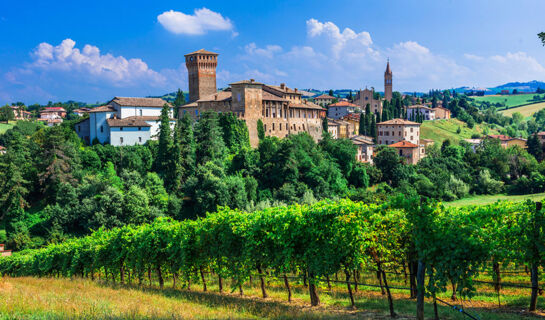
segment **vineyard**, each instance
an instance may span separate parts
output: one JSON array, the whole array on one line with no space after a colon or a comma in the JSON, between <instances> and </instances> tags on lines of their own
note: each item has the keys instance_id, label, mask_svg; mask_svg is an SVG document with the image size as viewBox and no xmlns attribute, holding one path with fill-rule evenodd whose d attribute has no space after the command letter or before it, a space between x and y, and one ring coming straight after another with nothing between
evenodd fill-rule
<instances>
[{"instance_id":1,"label":"vineyard","mask_svg":"<svg viewBox=\"0 0 545 320\"><path fill-rule=\"evenodd\" d=\"M499 202L491 205L454 208L418 199L396 198L381 204L367 204L343 200L337 202L323 201L313 205L299 205L271 208L249 214L245 212L223 208L200 219L180 222L161 218L150 224L95 231L91 236L75 239L41 249L22 251L0 261L0 272L7 276L75 277L129 284L142 284L156 280L161 290L169 280L173 287L196 288L206 291L213 285L220 293L237 292L242 296L247 283L257 283L263 298L268 297L270 291L283 287L289 302L301 283L306 288L311 305L319 305L323 291L345 290L347 300L352 307L356 306L358 288L370 288L387 297L390 315L395 316L396 292L405 292L416 301L417 319L424 319L424 299L433 302L435 317L439 317L437 305L445 305L463 313L467 311L457 306L456 299L471 299L483 285L490 287L488 296L509 299L503 294L513 289L526 293L526 310L536 311L538 298L542 291L539 282L545 260L545 217L540 203L528 201L524 203ZM468 318L478 319L469 313L465 313Z\"/></svg>"}]
</instances>

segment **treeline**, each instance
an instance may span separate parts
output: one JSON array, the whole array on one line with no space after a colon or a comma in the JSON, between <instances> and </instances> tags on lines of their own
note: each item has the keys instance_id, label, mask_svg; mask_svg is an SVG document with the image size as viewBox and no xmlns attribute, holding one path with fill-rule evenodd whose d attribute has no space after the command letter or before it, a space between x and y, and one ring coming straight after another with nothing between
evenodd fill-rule
<instances>
[{"instance_id":1,"label":"treeline","mask_svg":"<svg viewBox=\"0 0 545 320\"><path fill-rule=\"evenodd\" d=\"M319 199L345 196L349 193L364 194L369 181L365 166L356 162L356 147L348 140L334 140L327 138L318 144L307 134L292 135L284 139L264 136L257 149L250 148L246 124L231 114L204 113L197 123L184 116L172 130L165 107L158 139L142 146L115 147L108 145L85 146L73 129L73 122L67 120L60 126L48 128L36 123L19 121L16 126L0 136L0 145L5 146L7 152L0 157L0 242L15 250L42 246L76 236L82 236L103 226L109 228L149 222L157 217L166 216L179 220L197 217L216 210L217 206L225 206L250 211L275 205L298 202L313 203Z\"/></svg>"},{"instance_id":2,"label":"treeline","mask_svg":"<svg viewBox=\"0 0 545 320\"><path fill-rule=\"evenodd\" d=\"M154 273L161 289L166 278L173 279L174 287L180 284L189 289L197 280L207 290L205 273L211 273L218 278L219 290L223 290L223 280L230 279L230 288L243 294L242 285L252 276L260 278L263 297L267 297L265 277L283 279L286 290L290 293L289 275L302 275L308 279L309 295L312 306L320 303L317 282L338 273L344 274L352 306L354 302L349 281L358 271L375 270L388 295L391 314L395 315L386 270L410 270L411 296L419 298L418 311L422 309L424 290L435 300L435 293L451 290L453 296L471 297L475 290L472 280L486 269L494 269L493 280L499 283L499 275L508 264L526 265L531 273L531 288L530 310L536 309L540 270L545 264L545 217L540 205L532 202L515 204L506 202L477 207L449 208L421 199L401 196L378 205L371 205L344 200L337 202L325 201L312 205L297 205L269 208L250 214L224 207L204 218L179 222L168 219L159 219L139 227L127 226L110 230L101 229L84 238L70 240L41 249L23 251L0 260L0 273L12 276L76 276L125 283L142 283Z\"/></svg>"}]
</instances>

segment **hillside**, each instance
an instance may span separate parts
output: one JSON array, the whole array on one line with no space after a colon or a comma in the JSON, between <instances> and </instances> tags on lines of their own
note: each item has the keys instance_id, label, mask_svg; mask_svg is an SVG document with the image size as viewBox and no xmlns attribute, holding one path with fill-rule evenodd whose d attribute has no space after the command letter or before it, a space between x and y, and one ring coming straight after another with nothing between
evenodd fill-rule
<instances>
[{"instance_id":1,"label":"hillside","mask_svg":"<svg viewBox=\"0 0 545 320\"><path fill-rule=\"evenodd\" d=\"M4 123L0 123L0 134L2 134L6 132L6 131L14 126L15 125L10 123L8 124Z\"/></svg>"},{"instance_id":2,"label":"hillside","mask_svg":"<svg viewBox=\"0 0 545 320\"><path fill-rule=\"evenodd\" d=\"M518 112L522 114L525 118L527 117L531 117L532 115L540 110L545 108L545 102L540 102L542 103L537 103L523 106L519 107L511 108L504 110L500 111L503 115L508 116L512 116L513 113Z\"/></svg>"},{"instance_id":3,"label":"hillside","mask_svg":"<svg viewBox=\"0 0 545 320\"><path fill-rule=\"evenodd\" d=\"M495 95L475 96L471 96L472 100L473 98L478 106L480 103L486 101L492 104L498 103L503 104L508 108L510 108L526 104L536 103L540 101L540 100L537 101L533 99L536 94L533 93L529 94L505 95Z\"/></svg>"},{"instance_id":4,"label":"hillside","mask_svg":"<svg viewBox=\"0 0 545 320\"><path fill-rule=\"evenodd\" d=\"M476 124L474 128L468 128L465 123L456 119L451 119L447 120L425 121L421 127L421 139L429 139L433 140L437 143L441 143L448 138L453 143L458 144L460 140L470 138L475 134L483 135L483 131L486 126L482 124L480 125ZM498 134L498 131L493 129L488 129L488 134ZM457 134L458 127L461 127L461 133Z\"/></svg>"}]
</instances>

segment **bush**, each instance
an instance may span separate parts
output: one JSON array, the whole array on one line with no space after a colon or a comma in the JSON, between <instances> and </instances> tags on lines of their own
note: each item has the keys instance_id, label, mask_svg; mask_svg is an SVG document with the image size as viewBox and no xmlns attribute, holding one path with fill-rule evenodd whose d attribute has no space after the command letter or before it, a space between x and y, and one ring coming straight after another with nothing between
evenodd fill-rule
<instances>
[{"instance_id":1,"label":"bush","mask_svg":"<svg viewBox=\"0 0 545 320\"><path fill-rule=\"evenodd\" d=\"M504 183L503 181L496 180L492 178L489 169L484 169L479 172L479 176L477 177L476 186L476 192L483 194L496 194L502 191Z\"/></svg>"}]
</instances>

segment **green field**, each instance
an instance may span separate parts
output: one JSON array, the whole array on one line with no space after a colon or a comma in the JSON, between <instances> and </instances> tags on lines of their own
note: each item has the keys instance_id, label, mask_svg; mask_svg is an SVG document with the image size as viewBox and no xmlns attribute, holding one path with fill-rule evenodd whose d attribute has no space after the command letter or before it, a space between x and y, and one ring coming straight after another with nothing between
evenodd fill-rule
<instances>
[{"instance_id":1,"label":"green field","mask_svg":"<svg viewBox=\"0 0 545 320\"><path fill-rule=\"evenodd\" d=\"M503 194L493 195L481 195L465 198L458 200L444 203L445 205L450 206L454 206L479 205L484 205L488 204L493 203L500 200L504 200L516 202L524 201L529 199L535 201L541 200L545 199L545 193L536 193L538 194L516 195L507 195Z\"/></svg>"},{"instance_id":2,"label":"green field","mask_svg":"<svg viewBox=\"0 0 545 320\"><path fill-rule=\"evenodd\" d=\"M285 290L282 285L268 284L269 297L265 299L260 297L259 281L254 281L253 286L244 285L244 296L238 295L238 290L232 293L228 286L223 293L219 293L217 285L210 285L207 292L202 292L202 288L196 283L192 285L192 290L182 289L171 289L171 283L161 291L157 286L123 285L91 281L78 278L69 279L39 278L28 277L16 278L0 277L0 319L201 319L382 319L391 319L388 312L388 300L380 292L379 288L360 287L354 293L356 301L356 309L350 309L345 286L333 284L331 292L325 286L320 289L321 306L309 307L308 290L301 284L292 283L292 303L287 302ZM449 293L440 294L441 298L459 306L463 305L465 310L483 320L529 319L531 315L523 311L528 301L528 290L504 289L504 293L513 295L502 295L502 309L498 308L494 292L489 287L471 300L452 302ZM409 299L407 293L392 288L395 309L399 320L414 319L415 309L415 299ZM439 304L438 311L441 319L467 319L459 312ZM433 304L427 299L425 307L426 320L433 317ZM542 306L544 299L539 297L538 306ZM373 276L369 278L362 278L364 282L372 281ZM509 281L517 281L510 277Z\"/></svg>"},{"instance_id":3,"label":"green field","mask_svg":"<svg viewBox=\"0 0 545 320\"><path fill-rule=\"evenodd\" d=\"M519 107L513 108L508 109L500 111L503 115L508 116L512 116L513 113L518 112L522 114L525 118L530 117L535 113L539 111L540 110L545 108L545 102L539 102L541 103L537 103Z\"/></svg>"},{"instance_id":4,"label":"green field","mask_svg":"<svg viewBox=\"0 0 545 320\"><path fill-rule=\"evenodd\" d=\"M485 101L492 103L504 103L509 108L517 106L534 102L533 98L535 94L534 93L530 94L506 95L497 95L475 96L471 96L477 103Z\"/></svg>"},{"instance_id":5,"label":"green field","mask_svg":"<svg viewBox=\"0 0 545 320\"><path fill-rule=\"evenodd\" d=\"M484 125L480 125L476 124L471 130L465 123L456 119L450 119L448 120L444 120L424 121L421 126L421 139L429 139L433 140L437 143L441 143L448 138L453 143L458 144L460 140L470 138L474 134L482 135L483 133ZM498 130L489 129L488 134L498 134ZM461 127L461 133L457 134L458 127Z\"/></svg>"},{"instance_id":6,"label":"green field","mask_svg":"<svg viewBox=\"0 0 545 320\"><path fill-rule=\"evenodd\" d=\"M4 123L0 123L0 134L2 134L6 132L6 131L14 126L14 124L10 123L8 124Z\"/></svg>"}]
</instances>

